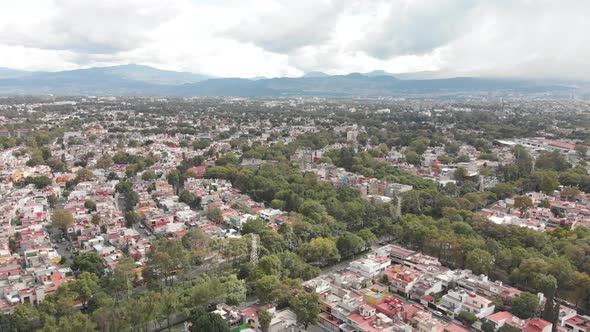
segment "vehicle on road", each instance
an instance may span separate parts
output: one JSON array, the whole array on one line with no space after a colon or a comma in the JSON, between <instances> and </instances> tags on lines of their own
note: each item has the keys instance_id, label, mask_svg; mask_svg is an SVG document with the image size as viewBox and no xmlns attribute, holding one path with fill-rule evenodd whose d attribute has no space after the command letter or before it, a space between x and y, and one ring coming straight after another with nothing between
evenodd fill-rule
<instances>
[{"instance_id":1,"label":"vehicle on road","mask_svg":"<svg viewBox=\"0 0 590 332\"><path fill-rule=\"evenodd\" d=\"M432 312L435 316L442 317L445 315L441 312L436 310L433 310Z\"/></svg>"}]
</instances>

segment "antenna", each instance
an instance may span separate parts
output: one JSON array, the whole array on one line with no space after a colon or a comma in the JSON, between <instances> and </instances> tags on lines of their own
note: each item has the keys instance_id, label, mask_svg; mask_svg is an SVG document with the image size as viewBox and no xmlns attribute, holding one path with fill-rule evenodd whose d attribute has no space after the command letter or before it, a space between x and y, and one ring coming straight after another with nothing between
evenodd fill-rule
<instances>
[{"instance_id":1,"label":"antenna","mask_svg":"<svg viewBox=\"0 0 590 332\"><path fill-rule=\"evenodd\" d=\"M253 233L250 234L252 239L251 245L250 262L250 263L254 265L256 265L258 262L258 251L257 247L258 235Z\"/></svg>"}]
</instances>

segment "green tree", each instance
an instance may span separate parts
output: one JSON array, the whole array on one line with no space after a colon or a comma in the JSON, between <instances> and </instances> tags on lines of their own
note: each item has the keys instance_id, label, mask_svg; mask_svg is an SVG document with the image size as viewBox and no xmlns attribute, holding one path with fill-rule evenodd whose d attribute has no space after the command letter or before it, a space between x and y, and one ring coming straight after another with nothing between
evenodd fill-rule
<instances>
[{"instance_id":1,"label":"green tree","mask_svg":"<svg viewBox=\"0 0 590 332\"><path fill-rule=\"evenodd\" d=\"M268 311L267 310L263 310L259 312L258 319L260 326L261 330L264 332L268 332L272 318L272 317Z\"/></svg>"},{"instance_id":2,"label":"green tree","mask_svg":"<svg viewBox=\"0 0 590 332\"><path fill-rule=\"evenodd\" d=\"M182 180L182 176L178 170L174 169L169 172L166 177L169 184L173 186L174 188L178 188Z\"/></svg>"},{"instance_id":3,"label":"green tree","mask_svg":"<svg viewBox=\"0 0 590 332\"><path fill-rule=\"evenodd\" d=\"M416 166L420 166L422 161L420 156L416 151L409 149L405 151L405 158L406 162L412 165Z\"/></svg>"},{"instance_id":4,"label":"green tree","mask_svg":"<svg viewBox=\"0 0 590 332\"><path fill-rule=\"evenodd\" d=\"M483 332L495 332L496 330L495 323L487 319L482 320L481 329Z\"/></svg>"},{"instance_id":5,"label":"green tree","mask_svg":"<svg viewBox=\"0 0 590 332\"><path fill-rule=\"evenodd\" d=\"M78 274L85 272L92 273L99 276L103 276L105 267L102 258L95 253L91 252L83 253L74 257L73 262L71 267L74 272Z\"/></svg>"},{"instance_id":6,"label":"green tree","mask_svg":"<svg viewBox=\"0 0 590 332\"><path fill-rule=\"evenodd\" d=\"M273 291L279 287L280 281L277 276L273 275L265 275L257 280L255 283L255 291L258 299L264 303L268 303L272 302L276 299L273 295Z\"/></svg>"},{"instance_id":7,"label":"green tree","mask_svg":"<svg viewBox=\"0 0 590 332\"><path fill-rule=\"evenodd\" d=\"M66 284L69 289L73 292L77 294L77 298L82 304L85 309L89 301L100 288L99 283L99 278L96 274L88 272L82 272L75 280Z\"/></svg>"},{"instance_id":8,"label":"green tree","mask_svg":"<svg viewBox=\"0 0 590 332\"><path fill-rule=\"evenodd\" d=\"M299 251L301 255L306 261L310 262L314 262L318 265L324 265L329 262L337 261L341 258L337 248L336 243L332 240L328 238L319 238L315 238L308 243L304 243L300 246Z\"/></svg>"},{"instance_id":9,"label":"green tree","mask_svg":"<svg viewBox=\"0 0 590 332\"><path fill-rule=\"evenodd\" d=\"M587 157L588 152L588 148L586 145L577 143L575 146L575 149L576 153L579 158L584 159Z\"/></svg>"},{"instance_id":10,"label":"green tree","mask_svg":"<svg viewBox=\"0 0 590 332\"><path fill-rule=\"evenodd\" d=\"M96 162L96 167L100 169L106 170L110 168L112 166L113 162L113 161L110 155L109 154L105 154L99 158Z\"/></svg>"},{"instance_id":11,"label":"green tree","mask_svg":"<svg viewBox=\"0 0 590 332\"><path fill-rule=\"evenodd\" d=\"M374 244L377 243L378 240L376 236L370 229L366 228L359 230L356 235L357 235L362 238L364 242L366 247L369 247Z\"/></svg>"},{"instance_id":12,"label":"green tree","mask_svg":"<svg viewBox=\"0 0 590 332\"><path fill-rule=\"evenodd\" d=\"M522 216L526 216L527 214L528 209L534 206L533 202L531 197L524 195L526 196L518 196L514 198L514 207L518 209L520 211L521 215Z\"/></svg>"},{"instance_id":13,"label":"green tree","mask_svg":"<svg viewBox=\"0 0 590 332\"><path fill-rule=\"evenodd\" d=\"M92 332L96 331L96 324L86 315L80 312L73 313L73 315L61 318L58 325L56 331L65 332Z\"/></svg>"},{"instance_id":14,"label":"green tree","mask_svg":"<svg viewBox=\"0 0 590 332\"><path fill-rule=\"evenodd\" d=\"M58 197L54 194L50 194L52 195L47 196L47 200L50 207L53 208L54 208L58 201Z\"/></svg>"},{"instance_id":15,"label":"green tree","mask_svg":"<svg viewBox=\"0 0 590 332\"><path fill-rule=\"evenodd\" d=\"M162 281L169 286L173 284L176 275L181 274L188 268L189 262L187 253L183 248L180 240L166 239L158 240L153 243L148 254L148 262L146 266L147 274L149 276L158 284Z\"/></svg>"},{"instance_id":16,"label":"green tree","mask_svg":"<svg viewBox=\"0 0 590 332\"><path fill-rule=\"evenodd\" d=\"M360 237L354 234L350 233L345 233L337 239L336 244L338 250L342 257L349 257L354 255L360 252L364 249L365 245L364 240Z\"/></svg>"},{"instance_id":17,"label":"green tree","mask_svg":"<svg viewBox=\"0 0 590 332\"><path fill-rule=\"evenodd\" d=\"M515 327L509 324L505 324L496 331L498 332L522 332L522 329Z\"/></svg>"},{"instance_id":18,"label":"green tree","mask_svg":"<svg viewBox=\"0 0 590 332\"><path fill-rule=\"evenodd\" d=\"M522 319L527 319L535 316L539 308L539 300L537 296L528 292L524 292L512 300L512 305L511 310L513 314Z\"/></svg>"},{"instance_id":19,"label":"green tree","mask_svg":"<svg viewBox=\"0 0 590 332\"><path fill-rule=\"evenodd\" d=\"M200 197L198 197L193 193L187 190L182 190L179 195L179 201L185 203L191 207L192 208L197 208L200 204L201 200Z\"/></svg>"},{"instance_id":20,"label":"green tree","mask_svg":"<svg viewBox=\"0 0 590 332\"><path fill-rule=\"evenodd\" d=\"M96 202L92 200L88 199L87 199L84 204L84 206L87 210L92 211L96 211Z\"/></svg>"},{"instance_id":21,"label":"green tree","mask_svg":"<svg viewBox=\"0 0 590 332\"><path fill-rule=\"evenodd\" d=\"M305 292L300 294L292 300L291 306L297 316L297 323L301 325L306 329L307 329L309 325L317 324L320 312L319 294L313 292L311 293Z\"/></svg>"},{"instance_id":22,"label":"green tree","mask_svg":"<svg viewBox=\"0 0 590 332\"><path fill-rule=\"evenodd\" d=\"M141 175L142 180L146 181L150 181L154 180L158 178L157 174L153 171L149 170L145 170Z\"/></svg>"},{"instance_id":23,"label":"green tree","mask_svg":"<svg viewBox=\"0 0 590 332\"><path fill-rule=\"evenodd\" d=\"M190 328L190 332L230 332L230 327L226 321L220 316L214 313L206 313L201 311L191 316L191 321L192 325Z\"/></svg>"},{"instance_id":24,"label":"green tree","mask_svg":"<svg viewBox=\"0 0 590 332\"><path fill-rule=\"evenodd\" d=\"M485 250L477 248L472 250L468 252L466 259L466 264L467 268L471 270L476 274L489 274L494 266L494 256L493 256Z\"/></svg>"},{"instance_id":25,"label":"green tree","mask_svg":"<svg viewBox=\"0 0 590 332\"><path fill-rule=\"evenodd\" d=\"M63 230L64 234L68 232L67 231L68 227L74 223L74 218L72 214L69 210L63 209L56 209L51 218L52 223L51 226L53 228Z\"/></svg>"},{"instance_id":26,"label":"green tree","mask_svg":"<svg viewBox=\"0 0 590 332\"><path fill-rule=\"evenodd\" d=\"M206 213L207 218L212 222L217 223L222 223L223 221L223 216L221 210L217 207L213 207L215 208L209 208Z\"/></svg>"},{"instance_id":27,"label":"green tree","mask_svg":"<svg viewBox=\"0 0 590 332\"><path fill-rule=\"evenodd\" d=\"M457 317L457 319L466 325L470 326L478 320L476 316L473 314L465 311L461 311Z\"/></svg>"},{"instance_id":28,"label":"green tree","mask_svg":"<svg viewBox=\"0 0 590 332\"><path fill-rule=\"evenodd\" d=\"M11 316L15 326L15 331L20 332L30 331L33 330L34 323L39 319L39 314L36 308L31 305L32 304L26 304L20 304L15 307ZM4 330L4 328L0 322L0 330ZM10 328L5 330L10 331Z\"/></svg>"},{"instance_id":29,"label":"green tree","mask_svg":"<svg viewBox=\"0 0 590 332\"><path fill-rule=\"evenodd\" d=\"M136 269L135 261L131 257L125 256L118 261L115 267L115 270L109 280L109 290L113 291L117 299L121 298L123 294L127 294L128 298L133 287L133 281L135 280L136 274L135 267Z\"/></svg>"},{"instance_id":30,"label":"green tree","mask_svg":"<svg viewBox=\"0 0 590 332\"><path fill-rule=\"evenodd\" d=\"M41 189L51 185L52 181L49 177L45 176L40 176L32 177L34 176L29 176L25 178L25 184L34 184L37 189Z\"/></svg>"}]
</instances>

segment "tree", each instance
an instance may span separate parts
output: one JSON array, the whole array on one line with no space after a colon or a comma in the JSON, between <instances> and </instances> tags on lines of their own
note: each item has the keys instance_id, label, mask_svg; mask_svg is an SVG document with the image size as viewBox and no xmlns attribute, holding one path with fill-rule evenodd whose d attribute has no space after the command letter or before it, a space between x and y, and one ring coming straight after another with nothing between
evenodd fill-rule
<instances>
[{"instance_id":1,"label":"tree","mask_svg":"<svg viewBox=\"0 0 590 332\"><path fill-rule=\"evenodd\" d=\"M207 218L212 222L217 223L222 223L223 221L223 216L221 210L217 207L213 207L215 208L209 208L206 213Z\"/></svg>"},{"instance_id":2,"label":"tree","mask_svg":"<svg viewBox=\"0 0 590 332\"><path fill-rule=\"evenodd\" d=\"M127 227L130 228L134 225L139 222L140 218L139 214L134 211L127 211L125 214L125 222Z\"/></svg>"},{"instance_id":3,"label":"tree","mask_svg":"<svg viewBox=\"0 0 590 332\"><path fill-rule=\"evenodd\" d=\"M478 320L476 316L473 314L465 311L461 311L457 317L457 319L466 325L470 326Z\"/></svg>"},{"instance_id":4,"label":"tree","mask_svg":"<svg viewBox=\"0 0 590 332\"><path fill-rule=\"evenodd\" d=\"M378 239L377 238L375 234L369 229L368 228L364 228L355 234L362 238L365 243L366 248L371 246L371 245L376 243Z\"/></svg>"},{"instance_id":5,"label":"tree","mask_svg":"<svg viewBox=\"0 0 590 332\"><path fill-rule=\"evenodd\" d=\"M182 304L180 300L175 292L167 291L168 292L163 292L159 302L161 315L166 319L166 328L170 331L171 327L170 323L173 316L175 314L182 308Z\"/></svg>"},{"instance_id":6,"label":"tree","mask_svg":"<svg viewBox=\"0 0 590 332\"><path fill-rule=\"evenodd\" d=\"M468 175L468 172L466 168L462 167L458 167L455 171L454 170L453 177L456 181L461 182L465 181Z\"/></svg>"},{"instance_id":7,"label":"tree","mask_svg":"<svg viewBox=\"0 0 590 332\"><path fill-rule=\"evenodd\" d=\"M181 241L184 248L190 251L191 260L194 264L198 264L202 263L205 258L209 255L210 249L209 251L210 236L198 228L192 228L182 237Z\"/></svg>"},{"instance_id":8,"label":"tree","mask_svg":"<svg viewBox=\"0 0 590 332\"><path fill-rule=\"evenodd\" d=\"M561 192L560 191L560 196L566 199L567 200L574 200L580 193L580 191L578 187L575 187L570 186L563 188Z\"/></svg>"},{"instance_id":9,"label":"tree","mask_svg":"<svg viewBox=\"0 0 590 332\"><path fill-rule=\"evenodd\" d=\"M200 139L198 140L193 142L193 148L196 150L201 150L205 149L211 145L211 140L207 139Z\"/></svg>"},{"instance_id":10,"label":"tree","mask_svg":"<svg viewBox=\"0 0 590 332\"><path fill-rule=\"evenodd\" d=\"M80 168L76 173L76 179L79 181L86 181L90 180L94 178L94 175L89 169L85 168Z\"/></svg>"},{"instance_id":11,"label":"tree","mask_svg":"<svg viewBox=\"0 0 590 332\"><path fill-rule=\"evenodd\" d=\"M535 316L539 308L539 300L537 296L528 292L524 292L512 300L512 305L511 310L513 314L522 319L527 319Z\"/></svg>"},{"instance_id":12,"label":"tree","mask_svg":"<svg viewBox=\"0 0 590 332\"><path fill-rule=\"evenodd\" d=\"M153 171L149 170L145 170L141 175L142 180L146 181L150 181L154 180L158 178L157 174Z\"/></svg>"},{"instance_id":13,"label":"tree","mask_svg":"<svg viewBox=\"0 0 590 332\"><path fill-rule=\"evenodd\" d=\"M496 331L498 332L522 332L522 329L515 327L509 324L505 324Z\"/></svg>"},{"instance_id":14,"label":"tree","mask_svg":"<svg viewBox=\"0 0 590 332\"><path fill-rule=\"evenodd\" d=\"M162 240L158 240L153 243L148 254L148 261L146 268L149 276L158 283L162 281L167 285L172 285L174 280L174 276L183 273L188 267L188 257L185 250L182 247L181 240L163 239Z\"/></svg>"},{"instance_id":15,"label":"tree","mask_svg":"<svg viewBox=\"0 0 590 332\"><path fill-rule=\"evenodd\" d=\"M110 168L112 166L113 162L113 161L110 155L109 154L105 154L99 158L96 162L96 167L100 169L106 170Z\"/></svg>"},{"instance_id":16,"label":"tree","mask_svg":"<svg viewBox=\"0 0 590 332\"><path fill-rule=\"evenodd\" d=\"M485 250L477 248L468 252L466 259L466 264L467 268L471 270L476 274L489 274L494 265L494 256L493 256Z\"/></svg>"},{"instance_id":17,"label":"tree","mask_svg":"<svg viewBox=\"0 0 590 332\"><path fill-rule=\"evenodd\" d=\"M494 192L499 200L502 200L506 198L510 197L516 193L516 188L512 185L509 183L498 183L495 187L490 190Z\"/></svg>"},{"instance_id":18,"label":"tree","mask_svg":"<svg viewBox=\"0 0 590 332\"><path fill-rule=\"evenodd\" d=\"M405 156L406 162L412 165L416 166L420 166L421 164L421 158L419 154L416 151L409 149L407 151L406 149Z\"/></svg>"},{"instance_id":19,"label":"tree","mask_svg":"<svg viewBox=\"0 0 590 332\"><path fill-rule=\"evenodd\" d=\"M89 301L99 289L99 278L96 274L88 272L83 272L73 281L66 284L68 288L72 291L77 294L77 298L82 304L85 309Z\"/></svg>"},{"instance_id":20,"label":"tree","mask_svg":"<svg viewBox=\"0 0 590 332\"><path fill-rule=\"evenodd\" d=\"M425 152L428 147L429 143L428 139L424 137L420 137L410 142L410 148L414 150L417 154L421 155Z\"/></svg>"},{"instance_id":21,"label":"tree","mask_svg":"<svg viewBox=\"0 0 590 332\"><path fill-rule=\"evenodd\" d=\"M342 257L349 257L354 255L358 253L364 249L365 245L364 240L360 237L354 234L350 233L346 233L340 236L336 242L336 245Z\"/></svg>"},{"instance_id":22,"label":"tree","mask_svg":"<svg viewBox=\"0 0 590 332\"><path fill-rule=\"evenodd\" d=\"M496 330L495 323L487 319L485 319L484 321L483 319L481 326L481 330L484 332L495 332Z\"/></svg>"},{"instance_id":23,"label":"tree","mask_svg":"<svg viewBox=\"0 0 590 332\"><path fill-rule=\"evenodd\" d=\"M62 230L64 234L68 232L67 231L68 227L74 223L74 218L72 214L69 210L63 209L56 209L51 218L52 223L51 227Z\"/></svg>"},{"instance_id":24,"label":"tree","mask_svg":"<svg viewBox=\"0 0 590 332\"><path fill-rule=\"evenodd\" d=\"M270 230L271 229L267 227L267 223L264 219L258 218L254 219L250 219L245 222L242 226L242 234L248 234L252 233L260 235Z\"/></svg>"},{"instance_id":25,"label":"tree","mask_svg":"<svg viewBox=\"0 0 590 332\"><path fill-rule=\"evenodd\" d=\"M74 257L73 262L71 268L75 273L80 274L84 272L88 272L93 273L99 276L104 276L104 264L102 258L95 253L91 252L83 253L79 255Z\"/></svg>"},{"instance_id":26,"label":"tree","mask_svg":"<svg viewBox=\"0 0 590 332\"><path fill-rule=\"evenodd\" d=\"M312 261L319 265L324 265L329 262L336 261L340 259L340 255L337 248L336 243L332 239L319 237L312 239L309 243L304 243L300 246L299 251L302 257L308 262Z\"/></svg>"},{"instance_id":27,"label":"tree","mask_svg":"<svg viewBox=\"0 0 590 332\"><path fill-rule=\"evenodd\" d=\"M59 320L58 328L57 331L64 332L92 332L96 331L96 324L86 315L80 312L77 312L72 315L64 317Z\"/></svg>"},{"instance_id":28,"label":"tree","mask_svg":"<svg viewBox=\"0 0 590 332\"><path fill-rule=\"evenodd\" d=\"M112 275L109 281L110 288L115 294L117 298L121 298L120 294L127 293L127 296L130 296L129 291L132 289L136 274L135 267L136 269L135 262L131 257L125 256L117 262L115 270Z\"/></svg>"},{"instance_id":29,"label":"tree","mask_svg":"<svg viewBox=\"0 0 590 332\"><path fill-rule=\"evenodd\" d=\"M39 319L39 314L36 308L31 305L32 304L20 304L15 307L11 316L17 332L32 331L35 321ZM0 330L4 330L4 329L0 322ZM6 330L11 331L7 328Z\"/></svg>"},{"instance_id":30,"label":"tree","mask_svg":"<svg viewBox=\"0 0 590 332\"><path fill-rule=\"evenodd\" d=\"M53 208L54 208L58 201L58 197L54 194L50 194L52 195L47 196L47 200L50 207Z\"/></svg>"},{"instance_id":31,"label":"tree","mask_svg":"<svg viewBox=\"0 0 590 332\"><path fill-rule=\"evenodd\" d=\"M515 203L514 204L515 209L516 208L520 210L521 216L526 216L527 214L528 209L534 206L533 203L532 198L528 196L518 196L514 198Z\"/></svg>"},{"instance_id":32,"label":"tree","mask_svg":"<svg viewBox=\"0 0 590 332\"><path fill-rule=\"evenodd\" d=\"M178 170L174 169L169 172L166 177L169 184L173 186L174 188L178 188L182 180L182 176Z\"/></svg>"},{"instance_id":33,"label":"tree","mask_svg":"<svg viewBox=\"0 0 590 332\"><path fill-rule=\"evenodd\" d=\"M295 297L292 301L291 306L297 316L297 323L303 326L306 330L310 324L317 324L319 315L321 309L319 301L319 294L313 292L311 293L305 292Z\"/></svg>"},{"instance_id":34,"label":"tree","mask_svg":"<svg viewBox=\"0 0 590 332\"><path fill-rule=\"evenodd\" d=\"M259 312L258 319L260 326L260 327L263 332L267 332L270 326L271 320L272 320L272 316L270 314L267 310L263 310Z\"/></svg>"},{"instance_id":35,"label":"tree","mask_svg":"<svg viewBox=\"0 0 590 332\"><path fill-rule=\"evenodd\" d=\"M101 220L99 215L97 214L93 214L91 218L91 223L96 226L97 225L99 225Z\"/></svg>"},{"instance_id":36,"label":"tree","mask_svg":"<svg viewBox=\"0 0 590 332\"><path fill-rule=\"evenodd\" d=\"M93 200L87 199L84 204L84 206L87 210L92 211L96 211L96 204Z\"/></svg>"},{"instance_id":37,"label":"tree","mask_svg":"<svg viewBox=\"0 0 590 332\"><path fill-rule=\"evenodd\" d=\"M191 321L192 325L190 328L190 332L230 332L230 327L226 321L222 317L217 314L213 313L205 313L204 311L200 311L191 317Z\"/></svg>"},{"instance_id":38,"label":"tree","mask_svg":"<svg viewBox=\"0 0 590 332\"><path fill-rule=\"evenodd\" d=\"M37 176L35 177L29 176L25 178L25 184L34 184L37 189L41 189L46 187L52 184L52 180L49 177L45 176Z\"/></svg>"},{"instance_id":39,"label":"tree","mask_svg":"<svg viewBox=\"0 0 590 332\"><path fill-rule=\"evenodd\" d=\"M578 144L575 145L575 149L577 156L581 159L585 159L587 156L588 151L588 147L586 145L578 143Z\"/></svg>"},{"instance_id":40,"label":"tree","mask_svg":"<svg viewBox=\"0 0 590 332\"><path fill-rule=\"evenodd\" d=\"M192 208L196 208L200 205L201 199L202 198L198 197L193 193L187 190L182 190L179 195L179 201L185 203L190 207Z\"/></svg>"},{"instance_id":41,"label":"tree","mask_svg":"<svg viewBox=\"0 0 590 332\"><path fill-rule=\"evenodd\" d=\"M265 275L257 280L255 283L255 291L258 299L264 303L269 303L274 301L275 299L273 295L273 291L280 286L280 281L277 276L273 275Z\"/></svg>"}]
</instances>

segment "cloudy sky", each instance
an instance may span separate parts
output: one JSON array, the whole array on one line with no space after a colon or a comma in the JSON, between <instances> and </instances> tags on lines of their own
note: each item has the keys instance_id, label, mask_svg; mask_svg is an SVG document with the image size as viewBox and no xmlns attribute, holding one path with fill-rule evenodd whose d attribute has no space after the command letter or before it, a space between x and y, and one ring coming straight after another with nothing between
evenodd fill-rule
<instances>
[{"instance_id":1,"label":"cloudy sky","mask_svg":"<svg viewBox=\"0 0 590 332\"><path fill-rule=\"evenodd\" d=\"M515 77L590 78L590 0L257 0L33 0L3 1L0 12L0 67L50 71L132 63L151 65L159 68L188 71L220 76L250 77L257 76L298 76L306 72L319 71L335 74L370 71L380 69L395 73L438 70L446 74Z\"/></svg>"}]
</instances>

